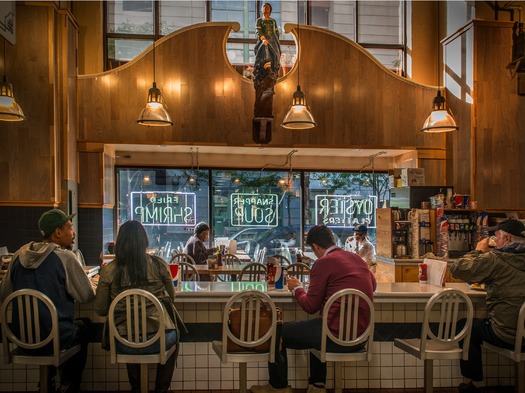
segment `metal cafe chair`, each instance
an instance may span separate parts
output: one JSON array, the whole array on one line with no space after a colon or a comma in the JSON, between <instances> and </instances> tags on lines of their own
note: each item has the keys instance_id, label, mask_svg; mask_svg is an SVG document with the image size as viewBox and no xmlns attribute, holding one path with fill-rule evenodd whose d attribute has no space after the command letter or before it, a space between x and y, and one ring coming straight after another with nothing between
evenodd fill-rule
<instances>
[{"instance_id":1,"label":"metal cafe chair","mask_svg":"<svg viewBox=\"0 0 525 393\"><path fill-rule=\"evenodd\" d=\"M196 265L196 263L194 259L189 254L183 253L175 253L172 257L169 263L171 264L173 263L177 263L184 262L189 263L193 265Z\"/></svg>"},{"instance_id":2,"label":"metal cafe chair","mask_svg":"<svg viewBox=\"0 0 525 393\"><path fill-rule=\"evenodd\" d=\"M473 316L473 304L469 297L460 290L448 288L433 295L426 303L422 328L420 338L404 339L394 339L394 346L424 361L424 392L429 393L433 392L433 360L440 360L467 359ZM461 314L465 314L467 321L461 332L456 332L456 325ZM431 329L433 318L438 318L436 329ZM459 348L458 343L464 339L463 349Z\"/></svg>"},{"instance_id":3,"label":"metal cafe chair","mask_svg":"<svg viewBox=\"0 0 525 393\"><path fill-rule=\"evenodd\" d=\"M373 302L363 292L356 289L344 289L337 292L330 297L323 309L321 344L320 350L314 349L309 350L322 362L326 362L330 361L334 362L334 393L342 393L343 384L342 363L350 361L370 361L372 357L375 315ZM337 338L329 329L327 315L334 303L340 303L339 308L339 332ZM365 330L359 336L357 330L360 312L367 312L359 307L360 302L365 302L368 306L368 324ZM351 347L364 344L363 348L355 352L331 352L327 350L327 343L329 339L336 344L342 346Z\"/></svg>"},{"instance_id":4,"label":"metal cafe chair","mask_svg":"<svg viewBox=\"0 0 525 393\"><path fill-rule=\"evenodd\" d=\"M272 255L271 257L276 259L277 260L279 264L286 265L290 265L291 263L291 262L286 256L278 254L274 254L276 255Z\"/></svg>"},{"instance_id":5,"label":"metal cafe chair","mask_svg":"<svg viewBox=\"0 0 525 393\"><path fill-rule=\"evenodd\" d=\"M60 350L59 326L57 309L49 297L41 292L31 289L21 289L14 292L7 297L1 307L0 321L2 330L3 353L6 363L30 365L38 365L40 370L40 392L48 393L51 385L49 378L49 366L58 367L80 351L80 344L64 350ZM42 338L40 318L41 313L49 313L51 320L51 326L48 335ZM21 350L35 350L50 345L53 351L48 355L29 354ZM15 321L19 328L19 332L12 331L12 325Z\"/></svg>"},{"instance_id":6,"label":"metal cafe chair","mask_svg":"<svg viewBox=\"0 0 525 393\"><path fill-rule=\"evenodd\" d=\"M195 266L190 263L184 262L178 262L179 265L181 281L200 281L200 277L199 273L195 267Z\"/></svg>"},{"instance_id":7,"label":"metal cafe chair","mask_svg":"<svg viewBox=\"0 0 525 393\"><path fill-rule=\"evenodd\" d=\"M305 264L300 262L296 262L291 264L286 267L287 275L290 276L294 276L298 278L301 282L305 282L308 277L309 279L310 273L310 268L309 266Z\"/></svg>"},{"instance_id":8,"label":"metal cafe chair","mask_svg":"<svg viewBox=\"0 0 525 393\"><path fill-rule=\"evenodd\" d=\"M525 302L521 307L519 313L514 350L502 348L483 341L483 346L487 349L500 355L509 358L515 362L515 389L516 393L520 393L525 391L525 354L522 350L522 346L524 342L525 332Z\"/></svg>"},{"instance_id":9,"label":"metal cafe chair","mask_svg":"<svg viewBox=\"0 0 525 393\"><path fill-rule=\"evenodd\" d=\"M272 299L265 293L253 290L240 292L232 296L224 307L222 325L222 340L212 342L212 349L220 359L222 364L233 363L239 363L239 392L247 393L247 362L275 362L276 329L277 315L276 307ZM265 307L271 311L272 318L269 328L266 332L260 330L260 321L261 307ZM234 306L239 307L240 321L238 336L233 331L234 326L229 317L230 311ZM261 350L261 346L269 341L269 346Z\"/></svg>"},{"instance_id":10,"label":"metal cafe chair","mask_svg":"<svg viewBox=\"0 0 525 393\"><path fill-rule=\"evenodd\" d=\"M141 393L148 393L148 364L165 364L166 362L176 349L176 345L166 349L165 322L165 316L163 307L159 299L149 292L142 289L135 288L126 290L115 297L110 306L108 315L110 350L110 358L112 364L119 363L136 363L140 364L140 389ZM122 354L117 352L116 341L129 347L135 349L145 348L153 344L158 341L160 345L160 349L158 353L150 354ZM147 319L148 315L147 310L148 305L152 306L156 309L159 319L159 324L158 329L152 337L148 339L147 326ZM121 335L116 327L114 314L117 306L126 308L126 328L127 332L125 336Z\"/></svg>"},{"instance_id":11,"label":"metal cafe chair","mask_svg":"<svg viewBox=\"0 0 525 393\"><path fill-rule=\"evenodd\" d=\"M255 262L245 265L239 274L239 281L264 281L260 278L266 279L267 271L266 266L260 263Z\"/></svg>"}]
</instances>

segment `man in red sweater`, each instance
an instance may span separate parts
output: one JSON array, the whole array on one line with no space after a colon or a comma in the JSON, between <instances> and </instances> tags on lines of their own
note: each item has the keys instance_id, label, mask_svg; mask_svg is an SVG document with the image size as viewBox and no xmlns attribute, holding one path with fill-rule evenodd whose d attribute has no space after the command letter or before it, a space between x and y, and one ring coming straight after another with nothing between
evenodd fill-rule
<instances>
[{"instance_id":1,"label":"man in red sweater","mask_svg":"<svg viewBox=\"0 0 525 393\"><path fill-rule=\"evenodd\" d=\"M308 292L302 287L300 281L294 277L289 277L287 282L288 288L306 313L313 314L318 311L322 314L324 305L332 295L342 289L351 288L360 290L373 300L373 293L376 288L376 280L365 261L356 254L345 251L335 245L333 234L329 228L323 225L311 227L305 243L311 247L318 258L312 267ZM283 392L293 392L288 385L286 349L320 349L322 322L321 316L311 319L284 323L281 330L282 346L281 351L276 353L275 363L269 363L269 385L251 387L252 393ZM321 392L326 392L325 384L326 380L326 363L321 363L315 355L310 354L310 372L308 393ZM328 315L330 330L337 336L339 320L335 312ZM328 341L326 350L348 352L350 348L338 346ZM360 320L358 324L360 333L365 330L368 320ZM361 346L354 349L359 350Z\"/></svg>"}]
</instances>

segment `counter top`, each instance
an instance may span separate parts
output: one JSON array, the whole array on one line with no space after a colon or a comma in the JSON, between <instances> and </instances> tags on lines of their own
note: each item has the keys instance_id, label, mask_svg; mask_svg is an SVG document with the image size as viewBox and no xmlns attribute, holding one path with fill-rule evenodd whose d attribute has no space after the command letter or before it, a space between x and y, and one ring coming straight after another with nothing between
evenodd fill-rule
<instances>
[{"instance_id":1,"label":"counter top","mask_svg":"<svg viewBox=\"0 0 525 393\"><path fill-rule=\"evenodd\" d=\"M294 302L295 300L288 289L280 290L276 290L272 287L268 288L267 282L199 282L187 281L181 283L177 289L177 302L218 302L223 303L227 301L234 293L245 290L256 290L267 292L269 296L278 302ZM411 283L378 283L374 298L374 303L396 303L400 302L409 303L424 303L435 293L443 290L442 287L427 284ZM465 283L448 283L445 288L454 288L459 289L464 292L474 301L485 302L486 293L482 291L470 289L469 285Z\"/></svg>"},{"instance_id":2,"label":"counter top","mask_svg":"<svg viewBox=\"0 0 525 393\"><path fill-rule=\"evenodd\" d=\"M380 255L376 255L376 261L397 266L413 266L423 262L424 258L395 258L385 257ZM453 258L444 259L438 257L435 259L446 261L450 265L457 261L459 259L451 259Z\"/></svg>"}]
</instances>

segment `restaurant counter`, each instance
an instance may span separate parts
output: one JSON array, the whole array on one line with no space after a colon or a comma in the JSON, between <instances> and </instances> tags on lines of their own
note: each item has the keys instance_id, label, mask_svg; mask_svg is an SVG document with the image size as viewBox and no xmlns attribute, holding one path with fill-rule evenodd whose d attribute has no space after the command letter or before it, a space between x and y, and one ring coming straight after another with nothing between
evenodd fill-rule
<instances>
[{"instance_id":1,"label":"restaurant counter","mask_svg":"<svg viewBox=\"0 0 525 393\"><path fill-rule=\"evenodd\" d=\"M376 258L377 264L376 279L380 282L410 282L417 283L419 271L418 265L423 262L424 258L393 258L377 255ZM446 261L448 265L445 277L446 283L463 283L463 281L455 278L450 273L450 267L457 259L450 259L435 258L437 259Z\"/></svg>"}]
</instances>

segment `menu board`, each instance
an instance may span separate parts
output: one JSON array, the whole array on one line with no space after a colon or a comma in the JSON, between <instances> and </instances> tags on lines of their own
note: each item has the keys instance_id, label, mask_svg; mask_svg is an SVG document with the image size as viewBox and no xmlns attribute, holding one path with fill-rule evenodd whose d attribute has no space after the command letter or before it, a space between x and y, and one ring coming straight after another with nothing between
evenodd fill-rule
<instances>
[{"instance_id":1,"label":"menu board","mask_svg":"<svg viewBox=\"0 0 525 393\"><path fill-rule=\"evenodd\" d=\"M367 195L315 195L315 221L316 225L325 225L331 227L338 228L353 227L357 225L364 224L370 227L375 227L375 215L377 204L377 196Z\"/></svg>"},{"instance_id":2,"label":"menu board","mask_svg":"<svg viewBox=\"0 0 525 393\"><path fill-rule=\"evenodd\" d=\"M278 224L278 194L240 193L234 193L230 195L231 221L232 225L236 226L265 227L276 227Z\"/></svg>"},{"instance_id":3,"label":"menu board","mask_svg":"<svg viewBox=\"0 0 525 393\"><path fill-rule=\"evenodd\" d=\"M161 191L145 191L143 192L131 192L131 219L141 222L145 226L187 226L196 224L196 193Z\"/></svg>"}]
</instances>

